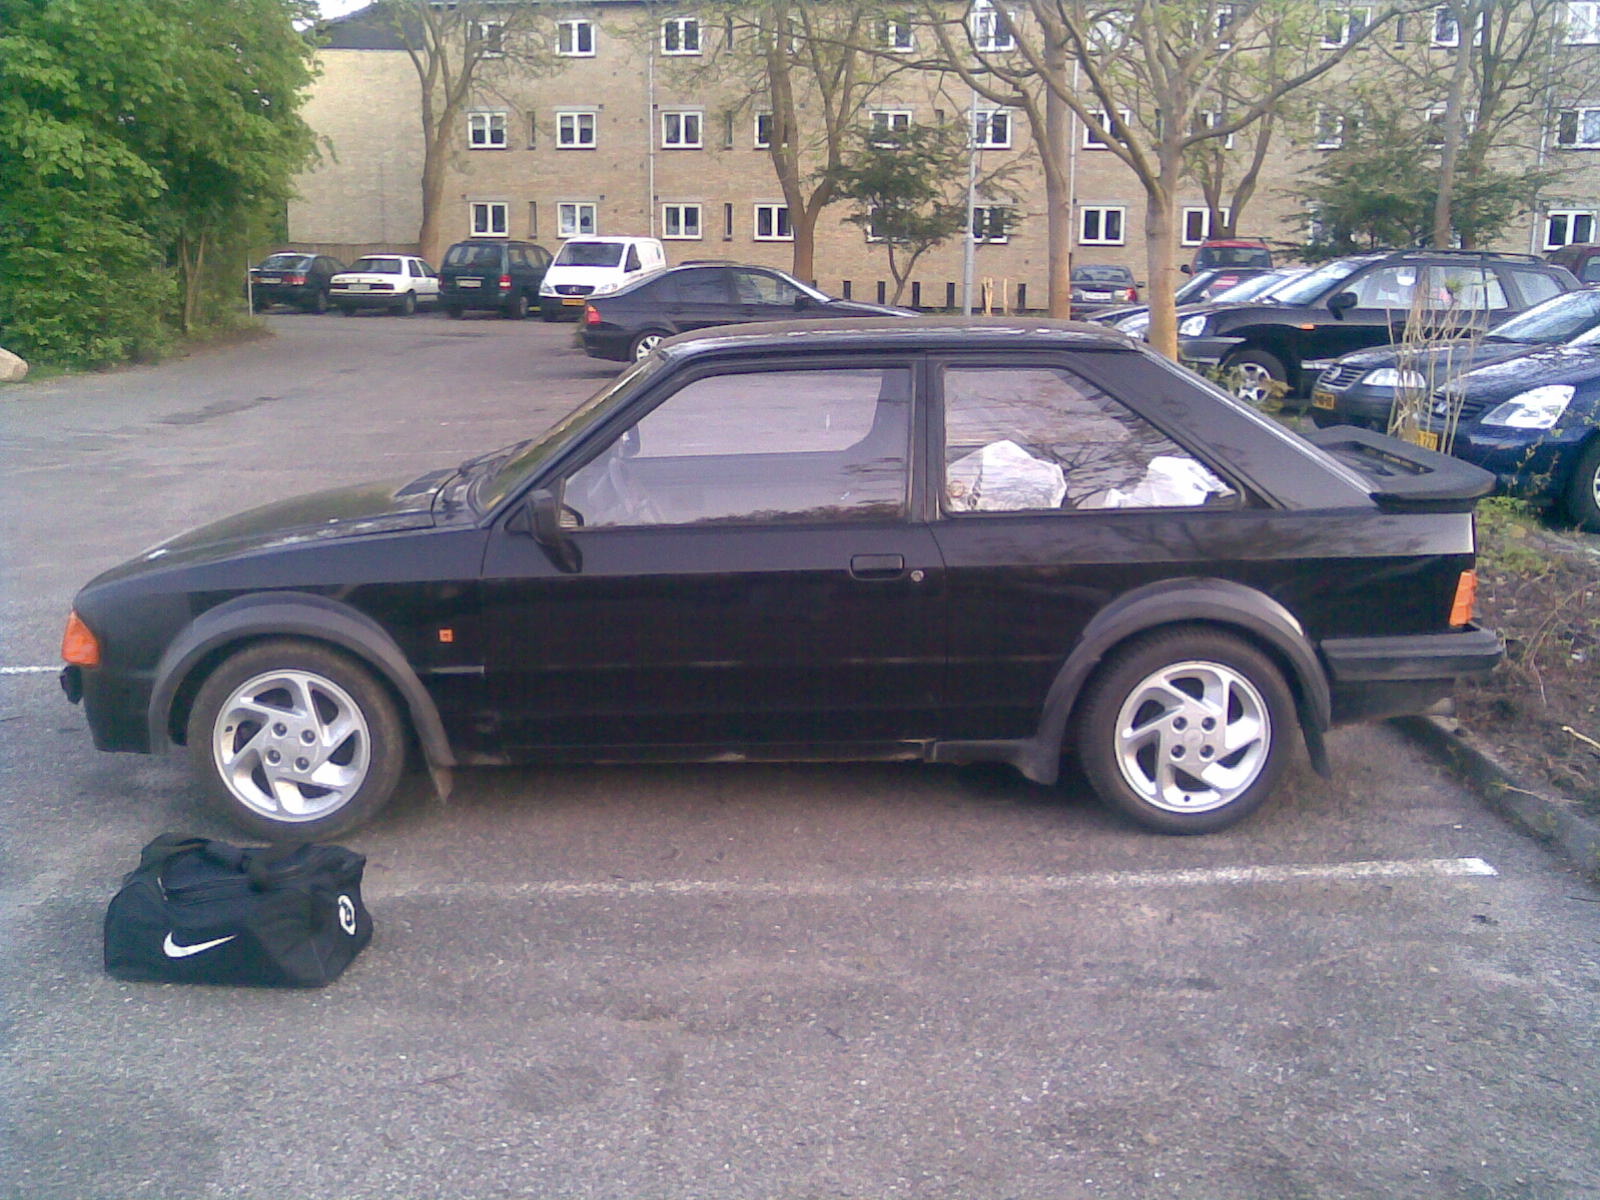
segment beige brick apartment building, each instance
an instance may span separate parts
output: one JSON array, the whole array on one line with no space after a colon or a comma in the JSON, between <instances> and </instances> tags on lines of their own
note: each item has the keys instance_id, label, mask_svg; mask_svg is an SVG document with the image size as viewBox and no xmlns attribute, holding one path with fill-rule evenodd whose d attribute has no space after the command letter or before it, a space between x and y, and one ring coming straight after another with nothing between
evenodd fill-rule
<instances>
[{"instance_id":1,"label":"beige brick apartment building","mask_svg":"<svg viewBox=\"0 0 1600 1200\"><path fill-rule=\"evenodd\" d=\"M792 241L784 200L766 148L769 115L707 74L725 27L684 8L646 0L595 0L550 7L549 70L533 74L491 71L462 119L445 186L444 242L471 236L504 236L539 241L553 250L567 237L583 233L658 235L667 241L670 262L716 257L789 267ZM364 10L332 23L305 118L328 143L324 161L301 178L287 218L292 241L349 257L369 249L415 249L423 152L416 73L393 29ZM919 72L899 76L873 97L866 118L887 125L976 115L983 171L1017 161L1012 201L978 196L976 275L1011 305L1043 307L1047 280L1043 187L1026 120L982 101L955 78ZM1130 172L1074 120L1071 133L1074 261L1124 263L1144 279L1143 192ZM1557 202L1521 220L1499 248L1538 252L1600 236L1600 79L1592 101L1551 114L1549 131L1534 131L1542 150L1578 167ZM1300 127L1280 131L1261 186L1240 221L1239 234L1288 243L1303 240L1303 205L1294 192L1299 169L1333 144L1327 113L1306 100ZM872 300L889 275L885 256L835 204L819 221L814 275L826 290ZM904 302L933 307L956 303L964 248L957 238L921 259ZM1180 201L1183 245L1192 246L1208 233L1209 215L1197 184ZM1600 3L1571 3L1574 40L1600 41ZM1412 24L1424 42L1430 36L1424 18ZM890 27L883 34L889 41L912 34Z\"/></svg>"}]
</instances>

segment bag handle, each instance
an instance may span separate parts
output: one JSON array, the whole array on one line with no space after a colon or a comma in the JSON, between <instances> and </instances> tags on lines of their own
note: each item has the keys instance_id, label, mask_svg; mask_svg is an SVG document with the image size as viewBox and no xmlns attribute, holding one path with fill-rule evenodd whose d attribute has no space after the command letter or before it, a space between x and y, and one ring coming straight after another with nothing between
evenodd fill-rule
<instances>
[{"instance_id":1,"label":"bag handle","mask_svg":"<svg viewBox=\"0 0 1600 1200\"><path fill-rule=\"evenodd\" d=\"M270 890L277 884L272 871L273 867L299 853L312 843L298 842L264 847L242 852L243 868L248 876L252 889L258 891Z\"/></svg>"},{"instance_id":2,"label":"bag handle","mask_svg":"<svg viewBox=\"0 0 1600 1200\"><path fill-rule=\"evenodd\" d=\"M159 836L142 849L138 871L143 872L162 867L172 858L189 851L204 851L212 843L207 839L172 833L168 833Z\"/></svg>"}]
</instances>

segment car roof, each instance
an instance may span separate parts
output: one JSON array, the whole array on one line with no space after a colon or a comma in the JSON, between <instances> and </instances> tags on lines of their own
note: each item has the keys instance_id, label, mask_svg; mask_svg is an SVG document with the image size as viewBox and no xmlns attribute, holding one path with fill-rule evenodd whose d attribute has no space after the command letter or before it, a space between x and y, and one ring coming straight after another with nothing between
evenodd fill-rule
<instances>
[{"instance_id":1,"label":"car roof","mask_svg":"<svg viewBox=\"0 0 1600 1200\"><path fill-rule=\"evenodd\" d=\"M884 349L1067 348L1142 352L1141 344L1107 326L1051 318L955 316L853 317L750 323L680 334L661 343L671 353L707 353L725 349Z\"/></svg>"}]
</instances>

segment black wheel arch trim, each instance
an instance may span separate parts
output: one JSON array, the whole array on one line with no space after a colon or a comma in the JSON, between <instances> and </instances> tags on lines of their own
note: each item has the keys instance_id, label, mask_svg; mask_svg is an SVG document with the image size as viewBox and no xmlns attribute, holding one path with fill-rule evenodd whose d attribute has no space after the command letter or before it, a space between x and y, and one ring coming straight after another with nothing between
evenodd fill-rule
<instances>
[{"instance_id":1,"label":"black wheel arch trim","mask_svg":"<svg viewBox=\"0 0 1600 1200\"><path fill-rule=\"evenodd\" d=\"M1296 618L1282 604L1260 591L1217 577L1159 581L1120 596L1092 618L1054 680L1045 701L1037 733L1033 738L1015 742L943 743L935 749L935 760L957 762L989 758L1009 762L1028 778L1043 785L1056 782L1067 728L1084 688L1107 654L1129 639L1159 628L1195 624L1237 632L1264 649L1284 668L1313 765L1324 776L1328 771L1322 735L1332 724L1331 687L1317 652Z\"/></svg>"},{"instance_id":2,"label":"black wheel arch trim","mask_svg":"<svg viewBox=\"0 0 1600 1200\"><path fill-rule=\"evenodd\" d=\"M236 597L199 615L171 641L157 666L147 714L151 749L164 750L172 745L169 722L174 702L197 666L220 647L236 641L275 637L296 637L326 643L347 652L391 685L405 706L430 767L436 770L453 767L456 762L436 706L393 637L371 618L336 601L310 593L274 592Z\"/></svg>"}]
</instances>

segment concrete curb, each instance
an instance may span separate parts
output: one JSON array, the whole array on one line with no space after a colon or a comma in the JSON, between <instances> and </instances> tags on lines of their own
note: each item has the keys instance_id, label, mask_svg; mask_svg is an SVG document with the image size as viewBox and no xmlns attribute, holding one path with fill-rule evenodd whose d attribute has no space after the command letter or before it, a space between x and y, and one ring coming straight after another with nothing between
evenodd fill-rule
<instances>
[{"instance_id":1,"label":"concrete curb","mask_svg":"<svg viewBox=\"0 0 1600 1200\"><path fill-rule=\"evenodd\" d=\"M1488 806L1518 828L1550 846L1591 879L1600 879L1600 822L1587 816L1570 800L1533 791L1525 787L1485 750L1474 744L1460 724L1452 719L1422 716L1397 718L1393 723L1470 784Z\"/></svg>"}]
</instances>

